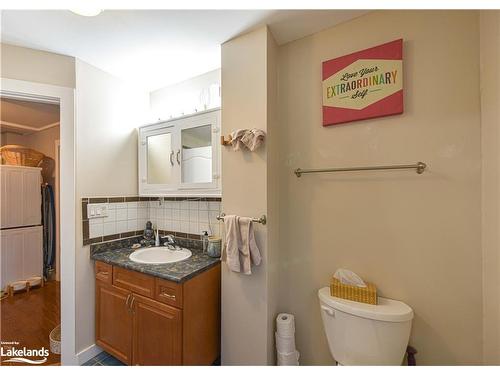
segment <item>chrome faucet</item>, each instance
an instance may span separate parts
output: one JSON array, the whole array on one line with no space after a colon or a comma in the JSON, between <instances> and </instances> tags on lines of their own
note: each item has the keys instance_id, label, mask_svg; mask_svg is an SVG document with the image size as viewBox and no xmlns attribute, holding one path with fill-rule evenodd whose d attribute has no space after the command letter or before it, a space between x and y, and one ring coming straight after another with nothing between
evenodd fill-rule
<instances>
[{"instance_id":1,"label":"chrome faucet","mask_svg":"<svg viewBox=\"0 0 500 375\"><path fill-rule=\"evenodd\" d=\"M172 247L176 249L178 248L178 247L175 241L175 237L172 235L170 234L162 237L161 238L166 240L166 246L170 248Z\"/></svg>"}]
</instances>

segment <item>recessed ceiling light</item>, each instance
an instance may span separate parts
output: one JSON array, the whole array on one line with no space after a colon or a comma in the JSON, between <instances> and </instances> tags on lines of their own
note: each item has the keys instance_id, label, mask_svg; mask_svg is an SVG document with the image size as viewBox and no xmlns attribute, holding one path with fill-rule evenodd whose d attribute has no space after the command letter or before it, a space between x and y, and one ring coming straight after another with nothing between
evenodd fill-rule
<instances>
[{"instance_id":1,"label":"recessed ceiling light","mask_svg":"<svg viewBox=\"0 0 500 375\"><path fill-rule=\"evenodd\" d=\"M99 15L102 11L102 9L88 8L87 6L86 8L74 9L70 9L70 11L76 14L81 16L90 17Z\"/></svg>"}]
</instances>

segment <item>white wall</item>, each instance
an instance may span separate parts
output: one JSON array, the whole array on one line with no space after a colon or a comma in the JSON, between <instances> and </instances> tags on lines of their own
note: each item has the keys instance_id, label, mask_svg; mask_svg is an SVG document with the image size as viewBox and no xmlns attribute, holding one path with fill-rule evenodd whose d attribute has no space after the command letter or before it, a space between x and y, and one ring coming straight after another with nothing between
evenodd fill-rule
<instances>
[{"instance_id":1,"label":"white wall","mask_svg":"<svg viewBox=\"0 0 500 375\"><path fill-rule=\"evenodd\" d=\"M500 227L500 69L500 11L481 11L480 18L481 107L482 147L482 174L483 178L482 201L483 214L482 218L483 262L483 306L484 363L491 365L500 365L500 239L499 235Z\"/></svg>"},{"instance_id":2,"label":"white wall","mask_svg":"<svg viewBox=\"0 0 500 375\"><path fill-rule=\"evenodd\" d=\"M80 60L76 60L76 192L77 202L83 197L96 196L113 196L136 195L138 191L137 170L137 133L135 128L146 122L149 99L148 94L126 84L114 77ZM89 257L89 246L82 246L81 204L78 202L76 245L76 319L77 323L76 348L78 353L94 343L94 278L93 263Z\"/></svg>"},{"instance_id":3,"label":"white wall","mask_svg":"<svg viewBox=\"0 0 500 375\"><path fill-rule=\"evenodd\" d=\"M150 97L150 103L153 121L168 119L172 117L177 117L212 108L219 107L221 102L220 98L221 70L220 68L172 85L151 92Z\"/></svg>"}]
</instances>

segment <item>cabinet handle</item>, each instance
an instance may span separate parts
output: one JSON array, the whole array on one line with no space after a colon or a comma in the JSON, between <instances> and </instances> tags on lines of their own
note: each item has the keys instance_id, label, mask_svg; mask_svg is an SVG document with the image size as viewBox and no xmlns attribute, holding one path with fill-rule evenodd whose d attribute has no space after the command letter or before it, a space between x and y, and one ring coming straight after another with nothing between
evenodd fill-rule
<instances>
[{"instance_id":1,"label":"cabinet handle","mask_svg":"<svg viewBox=\"0 0 500 375\"><path fill-rule=\"evenodd\" d=\"M132 314L136 314L135 313L133 306L135 301L135 297L132 297L132 299L130 303L130 310Z\"/></svg>"},{"instance_id":2,"label":"cabinet handle","mask_svg":"<svg viewBox=\"0 0 500 375\"><path fill-rule=\"evenodd\" d=\"M170 162L173 167L174 165L173 158L174 152L172 149L170 156Z\"/></svg>"},{"instance_id":3,"label":"cabinet handle","mask_svg":"<svg viewBox=\"0 0 500 375\"><path fill-rule=\"evenodd\" d=\"M174 300L176 300L176 296L174 295L169 294L167 293L164 292L160 293L161 298L162 297L164 297Z\"/></svg>"},{"instance_id":4,"label":"cabinet handle","mask_svg":"<svg viewBox=\"0 0 500 375\"><path fill-rule=\"evenodd\" d=\"M99 270L98 275L102 275L102 276L106 277L110 274L106 271L100 271Z\"/></svg>"},{"instance_id":5,"label":"cabinet handle","mask_svg":"<svg viewBox=\"0 0 500 375\"><path fill-rule=\"evenodd\" d=\"M130 293L127 297L126 301L126 305L129 312L130 312L129 300L130 300L131 295Z\"/></svg>"},{"instance_id":6,"label":"cabinet handle","mask_svg":"<svg viewBox=\"0 0 500 375\"><path fill-rule=\"evenodd\" d=\"M182 164L180 162L180 158L179 160L180 152L182 151L178 150L176 156L177 161L178 165Z\"/></svg>"}]
</instances>

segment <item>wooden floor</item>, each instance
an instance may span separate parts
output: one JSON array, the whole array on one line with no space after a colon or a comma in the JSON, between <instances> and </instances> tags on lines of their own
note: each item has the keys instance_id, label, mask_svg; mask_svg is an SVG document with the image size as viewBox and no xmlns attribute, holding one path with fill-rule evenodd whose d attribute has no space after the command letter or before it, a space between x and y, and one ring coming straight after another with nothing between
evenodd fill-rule
<instances>
[{"instance_id":1,"label":"wooden floor","mask_svg":"<svg viewBox=\"0 0 500 375\"><path fill-rule=\"evenodd\" d=\"M58 281L47 282L44 287L33 289L29 292L23 292L17 293L12 297L7 297L1 301L0 316L0 336L1 342L18 342L18 345L12 345L17 348L38 349L45 348L50 350L49 337L50 331L60 324L60 286ZM47 361L44 365L55 365L60 364L60 355L50 353ZM10 345L2 344L4 351L7 350ZM8 365L11 363L4 363L1 365Z\"/></svg>"}]
</instances>

